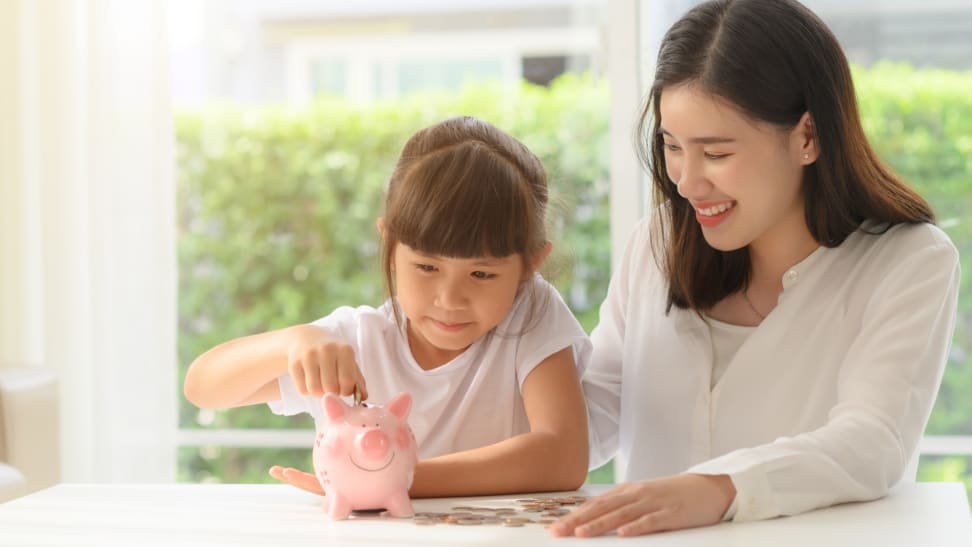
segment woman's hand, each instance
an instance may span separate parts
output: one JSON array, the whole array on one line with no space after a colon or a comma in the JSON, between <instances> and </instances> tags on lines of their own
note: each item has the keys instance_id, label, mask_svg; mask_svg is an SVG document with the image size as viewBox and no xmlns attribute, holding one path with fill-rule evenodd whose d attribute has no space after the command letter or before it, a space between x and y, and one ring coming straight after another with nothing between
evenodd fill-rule
<instances>
[{"instance_id":1,"label":"woman's hand","mask_svg":"<svg viewBox=\"0 0 972 547\"><path fill-rule=\"evenodd\" d=\"M280 481L314 494L326 495L320 483L313 474L307 473L294 468L286 468L279 466L272 466L269 471L270 476Z\"/></svg>"},{"instance_id":2,"label":"woman's hand","mask_svg":"<svg viewBox=\"0 0 972 547\"><path fill-rule=\"evenodd\" d=\"M292 327L289 334L290 340L288 346L288 371L300 395L321 396L325 393L336 393L342 395L352 395L356 385L360 390L362 399L367 399L367 390L352 347L337 338L325 329L309 324Z\"/></svg>"},{"instance_id":3,"label":"woman's hand","mask_svg":"<svg viewBox=\"0 0 972 547\"><path fill-rule=\"evenodd\" d=\"M616 530L618 536L634 536L663 531L705 526L720 522L735 496L736 491L728 475L710 475L684 474L665 478L622 484L601 495L590 499L569 514L549 526L550 532L557 536L569 536L588 537L601 535Z\"/></svg>"}]
</instances>

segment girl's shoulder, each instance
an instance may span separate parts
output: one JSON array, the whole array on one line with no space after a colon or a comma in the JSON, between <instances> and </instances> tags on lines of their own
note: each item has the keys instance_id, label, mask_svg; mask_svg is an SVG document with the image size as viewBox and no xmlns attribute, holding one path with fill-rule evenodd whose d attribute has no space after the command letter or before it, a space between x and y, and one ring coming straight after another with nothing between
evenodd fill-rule
<instances>
[{"instance_id":1,"label":"girl's shoulder","mask_svg":"<svg viewBox=\"0 0 972 547\"><path fill-rule=\"evenodd\" d=\"M497 330L505 332L523 332L539 330L544 331L548 325L556 328L577 323L570 309L558 289L539 273L534 273L532 277L524 283L504 321L498 326Z\"/></svg>"},{"instance_id":2,"label":"girl's shoulder","mask_svg":"<svg viewBox=\"0 0 972 547\"><path fill-rule=\"evenodd\" d=\"M316 326L333 329L343 333L352 333L361 328L383 330L387 328L395 328L396 324L392 305L389 300L377 308L369 305L353 306L341 306L335 309L329 314L313 322Z\"/></svg>"}]
</instances>

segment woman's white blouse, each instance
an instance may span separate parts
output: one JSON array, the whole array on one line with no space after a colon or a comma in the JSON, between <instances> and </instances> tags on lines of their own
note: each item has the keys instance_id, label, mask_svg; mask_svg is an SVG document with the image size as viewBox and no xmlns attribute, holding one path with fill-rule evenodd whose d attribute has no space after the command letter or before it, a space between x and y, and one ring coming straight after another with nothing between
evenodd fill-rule
<instances>
[{"instance_id":1,"label":"woman's white blouse","mask_svg":"<svg viewBox=\"0 0 972 547\"><path fill-rule=\"evenodd\" d=\"M955 319L959 278L958 253L946 235L932 224L898 225L877 236L858 230L836 248L821 247L785 273L778 305L742 344L720 380L710 390L713 359L709 330L696 312L674 308L666 315L666 282L654 261L649 241L649 220L644 220L632 235L600 311L600 323L592 334L594 353L583 382L590 420L592 468L615 458L616 479L628 481L682 473L729 474L738 492L732 508L735 520L752 520L797 513L841 502L878 498L907 473L914 479L918 444L935 400L949 351Z\"/></svg>"}]
</instances>

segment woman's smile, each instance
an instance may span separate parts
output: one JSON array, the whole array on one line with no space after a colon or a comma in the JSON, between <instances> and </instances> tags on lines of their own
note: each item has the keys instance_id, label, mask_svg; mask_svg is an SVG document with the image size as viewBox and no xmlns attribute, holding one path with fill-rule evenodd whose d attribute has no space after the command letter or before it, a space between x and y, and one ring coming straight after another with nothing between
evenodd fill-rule
<instances>
[{"instance_id":1,"label":"woman's smile","mask_svg":"<svg viewBox=\"0 0 972 547\"><path fill-rule=\"evenodd\" d=\"M702 226L709 227L713 227L718 225L724 221L731 213L735 209L736 201L727 201L729 202L711 203L713 202L697 203L692 204L696 212L696 219Z\"/></svg>"}]
</instances>

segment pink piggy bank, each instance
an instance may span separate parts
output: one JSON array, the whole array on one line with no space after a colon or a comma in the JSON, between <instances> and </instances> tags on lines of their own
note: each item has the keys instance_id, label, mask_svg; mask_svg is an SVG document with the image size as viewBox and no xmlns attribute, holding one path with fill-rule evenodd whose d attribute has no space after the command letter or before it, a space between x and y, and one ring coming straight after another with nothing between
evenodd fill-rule
<instances>
[{"instance_id":1,"label":"pink piggy bank","mask_svg":"<svg viewBox=\"0 0 972 547\"><path fill-rule=\"evenodd\" d=\"M313 465L315 473L325 492L324 509L332 519L346 519L353 510L377 509L384 508L394 517L412 516L413 510L408 493L413 480L418 455L414 436L406 421L412 402L411 395L402 392L385 405L364 404L357 406L348 406L336 394L326 393L322 399L325 422L317 433L313 454Z\"/></svg>"}]
</instances>

